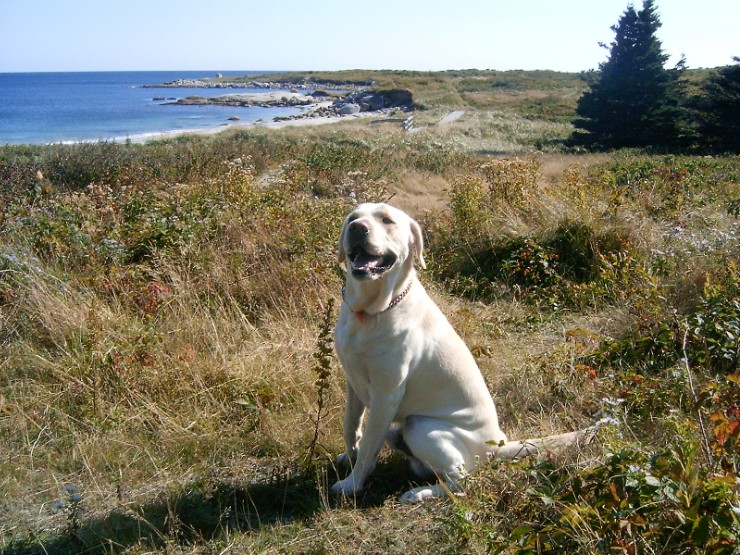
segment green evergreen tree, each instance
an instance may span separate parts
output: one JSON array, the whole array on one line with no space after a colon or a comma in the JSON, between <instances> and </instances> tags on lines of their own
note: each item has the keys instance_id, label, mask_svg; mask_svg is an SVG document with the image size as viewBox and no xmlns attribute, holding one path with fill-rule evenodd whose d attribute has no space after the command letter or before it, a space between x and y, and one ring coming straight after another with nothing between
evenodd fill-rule
<instances>
[{"instance_id":1,"label":"green evergreen tree","mask_svg":"<svg viewBox=\"0 0 740 555\"><path fill-rule=\"evenodd\" d=\"M653 0L645 0L639 13L630 4L613 29L615 33L608 60L600 65L599 71L591 77L590 88L579 100L573 142L593 149L606 149L626 147L665 147L675 145L679 132L679 92L678 81L683 71L683 62L674 70L668 70L664 67L668 57L662 50L661 43L655 35L661 24Z\"/></svg>"},{"instance_id":2,"label":"green evergreen tree","mask_svg":"<svg viewBox=\"0 0 740 555\"><path fill-rule=\"evenodd\" d=\"M735 64L722 67L718 69L717 73L710 77L703 88L703 94L698 103L699 122L698 127L702 146L706 147L715 152L727 152L740 153L740 57L734 57Z\"/></svg>"}]
</instances>

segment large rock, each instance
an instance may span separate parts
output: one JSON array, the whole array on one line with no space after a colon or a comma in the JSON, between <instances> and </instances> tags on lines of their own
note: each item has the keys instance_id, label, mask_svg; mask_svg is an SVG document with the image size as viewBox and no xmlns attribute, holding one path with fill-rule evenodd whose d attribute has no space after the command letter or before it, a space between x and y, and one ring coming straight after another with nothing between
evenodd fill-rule
<instances>
[{"instance_id":1,"label":"large rock","mask_svg":"<svg viewBox=\"0 0 740 555\"><path fill-rule=\"evenodd\" d=\"M366 97L365 100L369 108L369 110L374 111L381 110L385 105L385 97L378 95L371 95L373 96Z\"/></svg>"},{"instance_id":2,"label":"large rock","mask_svg":"<svg viewBox=\"0 0 740 555\"><path fill-rule=\"evenodd\" d=\"M353 103L347 103L349 104L344 104L339 107L338 112L341 115L350 115L360 113L361 110L360 105Z\"/></svg>"}]
</instances>

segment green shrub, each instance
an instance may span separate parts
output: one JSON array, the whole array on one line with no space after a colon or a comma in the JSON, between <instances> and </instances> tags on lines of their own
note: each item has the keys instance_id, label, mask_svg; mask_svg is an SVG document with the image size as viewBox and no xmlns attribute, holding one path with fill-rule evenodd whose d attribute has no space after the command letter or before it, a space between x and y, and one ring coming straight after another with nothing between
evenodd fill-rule
<instances>
[{"instance_id":1,"label":"green shrub","mask_svg":"<svg viewBox=\"0 0 740 555\"><path fill-rule=\"evenodd\" d=\"M612 228L596 231L593 226L577 221L565 220L559 224L556 229L548 233L543 242L552 252L556 253L559 273L565 278L577 283L586 283L591 282L598 278L607 258L628 251L630 247L629 239L617 230Z\"/></svg>"},{"instance_id":2,"label":"green shrub","mask_svg":"<svg viewBox=\"0 0 740 555\"><path fill-rule=\"evenodd\" d=\"M641 207L654 218L668 217L688 208L695 208L707 205L737 190L740 185L740 172L736 160L723 158L679 157L674 156L656 157L627 156L616 156L611 162L595 167L591 172L592 184L598 187L608 187L611 191L612 202L615 207L627 201Z\"/></svg>"},{"instance_id":3,"label":"green shrub","mask_svg":"<svg viewBox=\"0 0 740 555\"><path fill-rule=\"evenodd\" d=\"M460 502L457 512L466 511L468 516L461 532L484 543L489 552L522 555L572 553L700 553L731 554L740 544L740 524L734 508L738 498L733 478L707 472L702 464L699 446L692 438L690 424L678 423L678 436L664 448L656 450L625 448L607 456L603 462L582 467L564 466L553 460L527 460L508 471L508 481L483 477L474 499ZM451 519L452 528L458 531L461 519Z\"/></svg>"},{"instance_id":4,"label":"green shrub","mask_svg":"<svg viewBox=\"0 0 740 555\"><path fill-rule=\"evenodd\" d=\"M697 306L684 316L670 315L670 307L656 307L652 313L643 311L638 323L623 336L615 340L608 341L597 355L603 363L622 368L639 369L644 372L660 371L673 367L678 361L685 358L688 363L711 374L721 374L738 369L740 345L740 303L739 299L740 281L735 265L730 264L717 283L706 286Z\"/></svg>"},{"instance_id":5,"label":"green shrub","mask_svg":"<svg viewBox=\"0 0 740 555\"><path fill-rule=\"evenodd\" d=\"M740 367L740 276L736 264L730 263L725 274L719 282L706 285L698 306L688 317L687 325L690 331L688 346L691 362L700 365L717 374L730 372Z\"/></svg>"},{"instance_id":6,"label":"green shrub","mask_svg":"<svg viewBox=\"0 0 740 555\"><path fill-rule=\"evenodd\" d=\"M434 232L434 239L440 242L434 247L442 251L434 254L435 275L454 292L478 299L492 298L499 289L492 285L496 282L509 288L515 287L535 293L560 285L568 289L571 285L596 283L604 276L603 271L613 258L628 251L630 242L613 229L597 232L587 224L565 221L552 231L544 231L541 237L521 237L493 239L480 235L478 231L486 225L480 211L469 205L462 207L459 202L451 209L456 210L453 229L438 228ZM465 200L472 200L469 194Z\"/></svg>"},{"instance_id":7,"label":"green shrub","mask_svg":"<svg viewBox=\"0 0 740 555\"><path fill-rule=\"evenodd\" d=\"M537 287L548 287L556 284L560 277L557 270L559 255L528 238L512 240L503 250L503 255L499 264L497 274L503 281L509 284L528 288Z\"/></svg>"}]
</instances>

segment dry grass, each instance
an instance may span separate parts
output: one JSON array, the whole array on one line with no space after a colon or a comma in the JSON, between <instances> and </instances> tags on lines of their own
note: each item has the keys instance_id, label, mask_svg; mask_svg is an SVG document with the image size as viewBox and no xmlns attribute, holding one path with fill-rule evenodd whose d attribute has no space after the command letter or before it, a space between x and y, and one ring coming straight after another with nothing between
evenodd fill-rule
<instances>
[{"instance_id":1,"label":"dry grass","mask_svg":"<svg viewBox=\"0 0 740 555\"><path fill-rule=\"evenodd\" d=\"M575 473L627 444L646 450L665 444L670 413L651 406L657 397L637 388L628 372L588 358L637 324L646 328L696 308L708 282L720 282L736 253L737 221L726 213L726 201L737 196L736 161L675 161L533 152L532 139L559 125L492 111L476 111L443 128L433 126L412 136L362 123L340 127L232 134L167 145L120 147L121 163L154 168L163 151L174 161L180 148L203 166L172 180L148 177L139 182L127 173L76 192L56 183L52 192L21 191L3 212L0 254L0 549L9 554L53 552L188 553L430 553L487 552L521 523L536 522L537 497L516 488L538 474L539 467L488 468L470 483L468 500L441 500L417 507L400 506L395 499L414 480L401 460L385 452L366 492L353 501L332 499L326 494L338 471L331 461L341 449L342 377L334 361L314 461L306 462L316 417L316 345L323 309L330 299L340 303L342 276L333 254L341 217L354 201L390 199L426 224L430 269L421 278L475 355L497 403L504 431L513 438L577 429L599 418L606 398L632 394L622 422L625 438L607 430L591 450L562 459L558 468ZM578 281L564 271L546 283L523 279L515 264L531 263L516 242L527 238L549 264L566 222L576 222L592 233L585 242L599 243L598 276ZM646 181L675 165L712 178L682 190L680 203L669 187L685 187L687 179L656 181L637 191L621 189L615 176L646 164ZM508 274L454 272L457 254L482 256L511 268ZM663 382L682 417L694 415L682 384ZM524 159L483 156L500 151L529 154ZM608 250L607 238L623 239L621 250ZM581 531L594 539L601 530Z\"/></svg>"}]
</instances>

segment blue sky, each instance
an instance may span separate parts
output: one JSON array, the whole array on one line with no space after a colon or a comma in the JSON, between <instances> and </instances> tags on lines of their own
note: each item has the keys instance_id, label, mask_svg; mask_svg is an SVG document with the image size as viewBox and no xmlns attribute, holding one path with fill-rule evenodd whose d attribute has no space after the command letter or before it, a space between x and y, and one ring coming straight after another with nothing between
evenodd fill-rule
<instances>
[{"instance_id":1,"label":"blue sky","mask_svg":"<svg viewBox=\"0 0 740 555\"><path fill-rule=\"evenodd\" d=\"M595 69L609 54L597 44L611 42L615 34L610 30L625 10L630 0L364 0L320 0L313 2L258 0L0 0L0 72L31 71L179 70L335 70L352 68L435 70L475 68L482 69L548 69L568 71ZM740 35L736 27L740 18L740 3L736 0L656 0L663 27L658 34L672 65L685 53L689 67L711 67L732 63L732 56L740 56Z\"/></svg>"}]
</instances>

